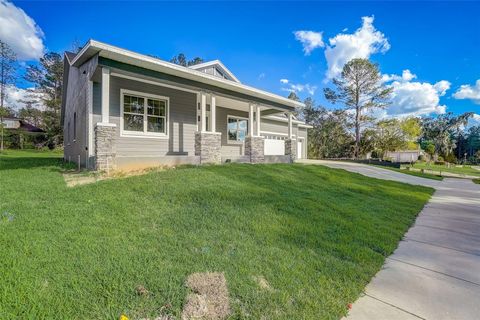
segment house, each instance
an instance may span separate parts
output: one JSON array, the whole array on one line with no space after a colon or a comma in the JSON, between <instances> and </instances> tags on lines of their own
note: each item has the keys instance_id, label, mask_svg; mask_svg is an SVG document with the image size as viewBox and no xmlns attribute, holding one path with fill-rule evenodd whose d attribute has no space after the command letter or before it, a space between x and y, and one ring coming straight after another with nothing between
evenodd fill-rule
<instances>
[{"instance_id":1,"label":"house","mask_svg":"<svg viewBox=\"0 0 480 320\"><path fill-rule=\"evenodd\" d=\"M392 162L401 163L407 163L416 162L420 156L424 154L422 150L403 150L399 151L388 151L384 154L386 159L391 159Z\"/></svg>"},{"instance_id":2,"label":"house","mask_svg":"<svg viewBox=\"0 0 480 320\"><path fill-rule=\"evenodd\" d=\"M7 117L3 117L2 120L3 127L5 130L26 133L42 133L45 132L41 129L37 127L26 122L26 121L16 117L12 117L11 116Z\"/></svg>"},{"instance_id":3,"label":"house","mask_svg":"<svg viewBox=\"0 0 480 320\"><path fill-rule=\"evenodd\" d=\"M76 54L66 52L64 62L64 83L62 113L62 123L64 130L64 159L81 163L82 167L99 170L132 169L163 165L239 162L259 163L264 162L290 162L296 158L305 158L307 154L307 130L309 126L293 117L296 109L305 105L296 101L242 84L221 62L217 60L186 67L96 41L91 40Z\"/></svg>"}]
</instances>

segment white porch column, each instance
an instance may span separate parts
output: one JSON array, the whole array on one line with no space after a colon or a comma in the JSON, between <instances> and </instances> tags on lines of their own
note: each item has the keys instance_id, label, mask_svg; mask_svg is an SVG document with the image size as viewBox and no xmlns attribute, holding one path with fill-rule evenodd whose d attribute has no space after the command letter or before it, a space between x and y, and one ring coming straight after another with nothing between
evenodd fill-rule
<instances>
[{"instance_id":1,"label":"white porch column","mask_svg":"<svg viewBox=\"0 0 480 320\"><path fill-rule=\"evenodd\" d=\"M109 123L109 103L110 99L109 99L110 77L110 69L103 67L102 68L102 95L101 93L102 98L101 102L102 116L102 123Z\"/></svg>"},{"instance_id":2,"label":"white porch column","mask_svg":"<svg viewBox=\"0 0 480 320\"><path fill-rule=\"evenodd\" d=\"M210 131L212 132L216 132L216 98L212 93L211 97L210 110Z\"/></svg>"},{"instance_id":3,"label":"white porch column","mask_svg":"<svg viewBox=\"0 0 480 320\"><path fill-rule=\"evenodd\" d=\"M293 117L292 113L288 113L288 138L291 139L292 139L293 134L292 123Z\"/></svg>"},{"instance_id":4,"label":"white porch column","mask_svg":"<svg viewBox=\"0 0 480 320\"><path fill-rule=\"evenodd\" d=\"M261 136L260 131L260 125L261 113L260 106L257 106L256 109L256 134L257 136Z\"/></svg>"},{"instance_id":5,"label":"white porch column","mask_svg":"<svg viewBox=\"0 0 480 320\"><path fill-rule=\"evenodd\" d=\"M206 102L207 98L205 93L202 92L201 95L201 132L206 132Z\"/></svg>"},{"instance_id":6,"label":"white porch column","mask_svg":"<svg viewBox=\"0 0 480 320\"><path fill-rule=\"evenodd\" d=\"M252 137L253 135L254 137L254 106L251 102L249 105L249 115L248 132L248 136Z\"/></svg>"}]
</instances>

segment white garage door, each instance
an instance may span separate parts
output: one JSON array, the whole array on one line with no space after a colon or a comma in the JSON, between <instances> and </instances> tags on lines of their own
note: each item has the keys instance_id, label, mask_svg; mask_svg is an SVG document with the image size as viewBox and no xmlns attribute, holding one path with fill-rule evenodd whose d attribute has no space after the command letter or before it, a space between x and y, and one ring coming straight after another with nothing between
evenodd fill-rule
<instances>
[{"instance_id":1,"label":"white garage door","mask_svg":"<svg viewBox=\"0 0 480 320\"><path fill-rule=\"evenodd\" d=\"M300 159L302 158L303 142L303 140L298 140L297 147L297 158Z\"/></svg>"},{"instance_id":2,"label":"white garage door","mask_svg":"<svg viewBox=\"0 0 480 320\"><path fill-rule=\"evenodd\" d=\"M267 155L284 155L285 153L285 143L283 139L276 139L266 138L264 141L264 154Z\"/></svg>"}]
</instances>

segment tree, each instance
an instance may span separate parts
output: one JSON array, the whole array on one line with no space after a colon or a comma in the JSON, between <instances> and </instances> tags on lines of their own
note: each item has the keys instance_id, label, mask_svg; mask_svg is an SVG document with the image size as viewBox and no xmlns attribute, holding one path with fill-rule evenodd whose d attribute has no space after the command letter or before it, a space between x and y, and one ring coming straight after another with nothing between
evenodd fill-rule
<instances>
[{"instance_id":1,"label":"tree","mask_svg":"<svg viewBox=\"0 0 480 320\"><path fill-rule=\"evenodd\" d=\"M469 118L474 115L471 111L455 117L450 111L449 113L443 114L436 117L425 118L422 123L423 131L421 139L422 143L430 142L435 146L434 157L435 159L439 155L445 157L451 154L456 147L456 136L458 136L458 130L467 124Z\"/></svg>"},{"instance_id":2,"label":"tree","mask_svg":"<svg viewBox=\"0 0 480 320\"><path fill-rule=\"evenodd\" d=\"M293 113L297 118L302 119L303 119L303 110L299 108L295 108L295 110ZM291 100L298 101L300 101L300 99L294 91L291 91L288 96L287 98Z\"/></svg>"},{"instance_id":3,"label":"tree","mask_svg":"<svg viewBox=\"0 0 480 320\"><path fill-rule=\"evenodd\" d=\"M170 61L172 63L180 65L186 67L202 63L205 61L202 58L198 57L196 57L190 60L187 60L186 56L182 53L179 53L179 54L173 57Z\"/></svg>"},{"instance_id":4,"label":"tree","mask_svg":"<svg viewBox=\"0 0 480 320\"><path fill-rule=\"evenodd\" d=\"M308 98L304 100L305 107L302 111L302 116L305 122L313 126L308 132L308 158L329 158L350 157L353 143L353 139L350 133L346 113L342 110L329 111L321 106L315 106L314 99Z\"/></svg>"},{"instance_id":5,"label":"tree","mask_svg":"<svg viewBox=\"0 0 480 320\"><path fill-rule=\"evenodd\" d=\"M344 65L340 79L336 78L332 80L337 90L327 88L324 90L325 98L334 103L340 103L344 105L346 110L353 111L353 121L355 132L354 157L358 159L359 153L359 147L362 124L370 119L366 116L366 111L373 109L384 108L388 106L390 96L392 89L385 87L381 81L381 76L378 65L372 63L367 59L353 59Z\"/></svg>"},{"instance_id":6,"label":"tree","mask_svg":"<svg viewBox=\"0 0 480 320\"><path fill-rule=\"evenodd\" d=\"M62 56L54 52L48 52L40 60L39 65L32 65L28 66L25 79L35 85L35 91L31 96L31 104L39 103L39 98L45 107L43 114L43 122L47 135L49 146L54 147L62 143L62 129L60 125L60 120L63 79L63 61Z\"/></svg>"},{"instance_id":7,"label":"tree","mask_svg":"<svg viewBox=\"0 0 480 320\"><path fill-rule=\"evenodd\" d=\"M0 151L3 151L4 147L4 126L3 121L5 116L9 115L10 111L6 109L5 105L5 101L7 97L7 86L14 84L16 79L15 75L16 69L16 55L10 47L4 42L0 39Z\"/></svg>"}]
</instances>

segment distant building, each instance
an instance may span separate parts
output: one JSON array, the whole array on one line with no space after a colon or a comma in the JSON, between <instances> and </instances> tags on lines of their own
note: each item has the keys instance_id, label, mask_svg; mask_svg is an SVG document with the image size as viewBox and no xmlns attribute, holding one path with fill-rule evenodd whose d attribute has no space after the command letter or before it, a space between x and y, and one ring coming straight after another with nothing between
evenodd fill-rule
<instances>
[{"instance_id":1,"label":"distant building","mask_svg":"<svg viewBox=\"0 0 480 320\"><path fill-rule=\"evenodd\" d=\"M386 159L391 159L392 162L403 163L408 163L417 161L420 155L424 155L422 150L405 150L401 151L388 151L384 154Z\"/></svg>"},{"instance_id":2,"label":"distant building","mask_svg":"<svg viewBox=\"0 0 480 320\"><path fill-rule=\"evenodd\" d=\"M2 122L4 126L4 129L9 130L17 130L25 132L37 133L41 133L45 131L37 127L26 122L26 121L19 118L13 117L3 117L3 121Z\"/></svg>"}]
</instances>

